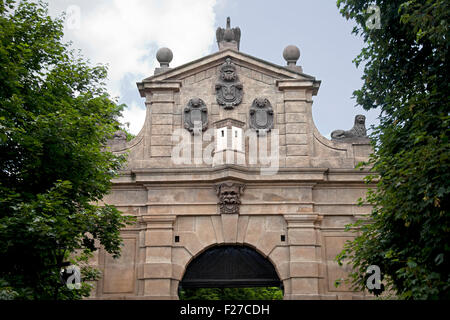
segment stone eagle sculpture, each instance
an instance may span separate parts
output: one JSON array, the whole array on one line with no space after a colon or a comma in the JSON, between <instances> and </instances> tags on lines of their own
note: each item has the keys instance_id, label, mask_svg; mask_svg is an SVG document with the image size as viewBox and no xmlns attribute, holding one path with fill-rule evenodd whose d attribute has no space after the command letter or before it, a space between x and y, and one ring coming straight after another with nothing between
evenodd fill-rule
<instances>
[{"instance_id":1,"label":"stone eagle sculpture","mask_svg":"<svg viewBox=\"0 0 450 320\"><path fill-rule=\"evenodd\" d=\"M241 31L239 27L231 28L230 25L230 17L227 17L227 20L226 29L219 27L217 28L216 33L216 39L220 49L222 46L220 45L224 42L234 42L237 44L237 48L239 51L239 46L241 34Z\"/></svg>"},{"instance_id":2,"label":"stone eagle sculpture","mask_svg":"<svg viewBox=\"0 0 450 320\"><path fill-rule=\"evenodd\" d=\"M347 131L345 130L334 130L331 134L331 136L332 140L343 141L359 140L361 139L368 140L367 131L365 126L365 122L366 118L364 115L357 115L356 114L353 128Z\"/></svg>"}]
</instances>

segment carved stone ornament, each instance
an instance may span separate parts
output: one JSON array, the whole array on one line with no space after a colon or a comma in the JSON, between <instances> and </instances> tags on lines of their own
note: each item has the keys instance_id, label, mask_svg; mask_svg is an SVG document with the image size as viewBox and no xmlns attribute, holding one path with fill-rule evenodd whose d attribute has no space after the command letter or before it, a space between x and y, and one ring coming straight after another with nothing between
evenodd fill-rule
<instances>
[{"instance_id":1,"label":"carved stone ornament","mask_svg":"<svg viewBox=\"0 0 450 320\"><path fill-rule=\"evenodd\" d=\"M230 23L230 17L227 17L226 29L219 27L217 28L216 33L216 38L219 48L219 50L223 50L229 48L231 48L239 51L239 47L241 35L241 31L239 27L231 28Z\"/></svg>"},{"instance_id":2,"label":"carved stone ornament","mask_svg":"<svg viewBox=\"0 0 450 320\"><path fill-rule=\"evenodd\" d=\"M205 103L202 99L198 98L191 98L188 103L184 110L184 127L188 130L193 134L200 134L201 131L206 131L208 124L208 119L207 108Z\"/></svg>"},{"instance_id":3,"label":"carved stone ornament","mask_svg":"<svg viewBox=\"0 0 450 320\"><path fill-rule=\"evenodd\" d=\"M219 202L218 202L221 214L239 214L240 206L241 202L239 197L242 195L246 185L235 183L226 182L214 186L217 194L219 198Z\"/></svg>"},{"instance_id":4,"label":"carved stone ornament","mask_svg":"<svg viewBox=\"0 0 450 320\"><path fill-rule=\"evenodd\" d=\"M264 98L255 98L250 109L250 127L256 130L258 134L262 132L269 132L273 128L273 124L274 114L272 107L268 99Z\"/></svg>"},{"instance_id":5,"label":"carved stone ornament","mask_svg":"<svg viewBox=\"0 0 450 320\"><path fill-rule=\"evenodd\" d=\"M331 133L332 140L346 142L354 142L352 141L358 142L362 140L365 142L369 141L366 130L365 123L366 117L363 115L356 115L353 128L347 131L345 130L336 130Z\"/></svg>"},{"instance_id":6,"label":"carved stone ornament","mask_svg":"<svg viewBox=\"0 0 450 320\"><path fill-rule=\"evenodd\" d=\"M115 132L114 131L113 137L112 139L114 143L119 142L125 142L127 141L127 137L126 132L122 131L123 130L119 130Z\"/></svg>"},{"instance_id":7,"label":"carved stone ornament","mask_svg":"<svg viewBox=\"0 0 450 320\"><path fill-rule=\"evenodd\" d=\"M227 58L220 68L220 75L215 87L216 91L216 97L218 104L222 106L226 109L232 109L238 105L242 102L243 92L243 87L238 78L236 71L236 66L232 62L230 58Z\"/></svg>"}]
</instances>

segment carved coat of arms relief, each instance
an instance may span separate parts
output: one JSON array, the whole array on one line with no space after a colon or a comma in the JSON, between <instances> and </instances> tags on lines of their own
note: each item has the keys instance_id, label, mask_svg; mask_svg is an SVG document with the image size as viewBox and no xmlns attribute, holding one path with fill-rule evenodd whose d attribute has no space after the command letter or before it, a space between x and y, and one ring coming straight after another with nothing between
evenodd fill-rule
<instances>
[{"instance_id":1,"label":"carved coat of arms relief","mask_svg":"<svg viewBox=\"0 0 450 320\"><path fill-rule=\"evenodd\" d=\"M264 98L255 98L250 109L250 127L255 130L256 130L258 134L264 132L269 132L273 127L274 117L274 113L271 105L268 99Z\"/></svg>"},{"instance_id":2,"label":"carved coat of arms relief","mask_svg":"<svg viewBox=\"0 0 450 320\"><path fill-rule=\"evenodd\" d=\"M225 62L220 69L220 75L215 87L216 91L216 97L218 104L222 106L226 109L233 109L242 102L243 94L243 85L239 82L236 70L236 66L232 62L230 58L227 58Z\"/></svg>"},{"instance_id":3,"label":"carved coat of arms relief","mask_svg":"<svg viewBox=\"0 0 450 320\"><path fill-rule=\"evenodd\" d=\"M188 130L193 134L198 134L202 131L206 131L208 124L208 119L207 108L205 103L202 99L198 98L191 98L188 103L184 110L184 127Z\"/></svg>"}]
</instances>

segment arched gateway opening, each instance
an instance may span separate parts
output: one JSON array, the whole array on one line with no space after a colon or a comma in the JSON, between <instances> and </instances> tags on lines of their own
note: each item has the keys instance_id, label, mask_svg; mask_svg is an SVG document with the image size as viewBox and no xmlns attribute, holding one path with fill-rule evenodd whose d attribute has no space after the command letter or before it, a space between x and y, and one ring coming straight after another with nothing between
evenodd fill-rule
<instances>
[{"instance_id":1,"label":"arched gateway opening","mask_svg":"<svg viewBox=\"0 0 450 320\"><path fill-rule=\"evenodd\" d=\"M204 288L260 288L265 287L269 288L278 287L282 291L282 284L272 263L255 250L249 247L234 245L224 245L220 246L215 246L206 250L188 264L186 271L179 285L179 295L182 290L190 290Z\"/></svg>"}]
</instances>

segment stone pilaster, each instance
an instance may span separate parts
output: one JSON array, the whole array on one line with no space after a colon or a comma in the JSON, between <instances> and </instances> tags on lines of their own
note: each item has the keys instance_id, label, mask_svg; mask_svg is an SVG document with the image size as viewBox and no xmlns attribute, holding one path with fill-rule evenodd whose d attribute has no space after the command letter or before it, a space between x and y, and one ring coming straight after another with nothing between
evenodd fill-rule
<instances>
[{"instance_id":1,"label":"stone pilaster","mask_svg":"<svg viewBox=\"0 0 450 320\"><path fill-rule=\"evenodd\" d=\"M140 267L140 279L144 281L143 290L143 294L146 298L163 299L176 299L176 292L174 297L172 286L178 287L178 282L172 281L172 265L171 261L172 257L173 233L174 223L176 218L173 216L144 216L141 221L146 224L144 240L145 252L145 256Z\"/></svg>"},{"instance_id":2,"label":"stone pilaster","mask_svg":"<svg viewBox=\"0 0 450 320\"><path fill-rule=\"evenodd\" d=\"M310 119L312 116L312 95L317 93L319 82L312 80L277 80L278 89L284 92L284 117L285 135L284 139L285 143L286 167L310 167L310 158L313 153L312 147L313 129Z\"/></svg>"},{"instance_id":3,"label":"stone pilaster","mask_svg":"<svg viewBox=\"0 0 450 320\"><path fill-rule=\"evenodd\" d=\"M290 277L288 281L285 296L288 299L319 299L320 260L320 250L318 250L321 246L319 234L320 223L321 219L317 214L301 214L297 215L285 215L287 226L289 250L289 273Z\"/></svg>"},{"instance_id":4,"label":"stone pilaster","mask_svg":"<svg viewBox=\"0 0 450 320\"><path fill-rule=\"evenodd\" d=\"M172 144L171 139L174 129L175 97L175 93L179 91L181 86L181 81L148 82L144 82L138 84L138 86L141 96L146 98L147 115L148 121L146 124L148 126L147 135L144 141L144 158L149 160L151 165L163 167L170 165L171 161Z\"/></svg>"}]
</instances>

